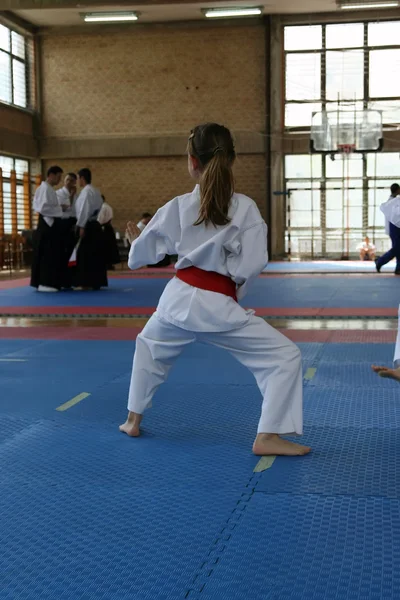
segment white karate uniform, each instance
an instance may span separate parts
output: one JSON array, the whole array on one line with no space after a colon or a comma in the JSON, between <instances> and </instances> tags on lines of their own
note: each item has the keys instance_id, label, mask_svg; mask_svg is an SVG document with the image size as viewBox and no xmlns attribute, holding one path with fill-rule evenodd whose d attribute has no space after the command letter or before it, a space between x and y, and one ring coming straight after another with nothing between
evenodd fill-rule
<instances>
[{"instance_id":1,"label":"white karate uniform","mask_svg":"<svg viewBox=\"0 0 400 600\"><path fill-rule=\"evenodd\" d=\"M77 220L77 226L81 228L85 227L88 221L97 218L102 206L103 202L100 192L90 184L84 187L80 193L76 201L75 208Z\"/></svg>"},{"instance_id":2,"label":"white karate uniform","mask_svg":"<svg viewBox=\"0 0 400 600\"><path fill-rule=\"evenodd\" d=\"M152 397L160 384L165 380L174 361L187 345L197 340L226 349L253 373L263 397L262 409L258 433L301 434L303 426L302 415L302 367L300 351L294 344L260 318L254 316L254 311L247 311L231 298L222 294L195 288L174 277L167 285L160 299L157 310L137 338L129 396L128 409L141 415L151 405ZM160 209L131 247L128 262L130 269L136 269L150 263L158 263L166 254L178 255L177 270L193 266L230 277L237 285L237 298L243 298L250 284L263 270L268 262L267 243L267 228L255 203L249 198L240 194L233 195L229 212L230 224L218 227L192 224L197 220L200 206L199 185L193 192L176 198Z\"/></svg>"},{"instance_id":3,"label":"white karate uniform","mask_svg":"<svg viewBox=\"0 0 400 600\"><path fill-rule=\"evenodd\" d=\"M111 206L105 202L104 201L100 211L97 219L100 224L100 225L104 225L109 222L113 219L113 210Z\"/></svg>"},{"instance_id":4,"label":"white karate uniform","mask_svg":"<svg viewBox=\"0 0 400 600\"><path fill-rule=\"evenodd\" d=\"M384 214L385 218L385 231L389 236L390 232L390 222L397 227L400 227L400 196L390 196L388 200L380 206L380 211Z\"/></svg>"},{"instance_id":5,"label":"white karate uniform","mask_svg":"<svg viewBox=\"0 0 400 600\"><path fill-rule=\"evenodd\" d=\"M56 193L58 200L60 206L68 206L69 208L63 211L62 218L64 219L75 218L75 206L77 195L75 194L71 204L71 195L68 189L64 186L63 188L59 189Z\"/></svg>"},{"instance_id":6,"label":"white karate uniform","mask_svg":"<svg viewBox=\"0 0 400 600\"><path fill-rule=\"evenodd\" d=\"M360 250L358 251L364 250L368 252L375 251L376 249L375 245L374 245L370 243L368 245L364 240L364 242L357 246L357 250Z\"/></svg>"},{"instance_id":7,"label":"white karate uniform","mask_svg":"<svg viewBox=\"0 0 400 600\"><path fill-rule=\"evenodd\" d=\"M62 217L62 210L59 204L56 192L53 188L47 181L43 181L36 191L33 200L33 210L37 213L41 214L47 225L51 227L54 223L54 218L58 218Z\"/></svg>"}]
</instances>

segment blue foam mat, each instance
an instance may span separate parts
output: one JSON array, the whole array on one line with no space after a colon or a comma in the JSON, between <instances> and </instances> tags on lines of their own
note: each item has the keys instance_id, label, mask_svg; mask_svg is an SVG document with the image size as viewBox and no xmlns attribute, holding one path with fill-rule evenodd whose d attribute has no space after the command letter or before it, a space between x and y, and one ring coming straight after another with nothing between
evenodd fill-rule
<instances>
[{"instance_id":1,"label":"blue foam mat","mask_svg":"<svg viewBox=\"0 0 400 600\"><path fill-rule=\"evenodd\" d=\"M270 262L265 272L280 273L364 273L368 273L372 274L376 272L375 264L371 261L335 261L284 261ZM392 261L382 268L382 272L393 273L396 266L396 261Z\"/></svg>"},{"instance_id":2,"label":"blue foam mat","mask_svg":"<svg viewBox=\"0 0 400 600\"><path fill-rule=\"evenodd\" d=\"M2 600L20 598L26 600L78 600L98 599L138 600L184 598L194 572L208 549L210 536L218 529L235 503L237 493L228 490L192 488L185 489L155 485L138 489L135 483L135 472L124 457L118 477L109 482L104 473L95 478L88 477L86 483L77 483L67 470L61 468L57 478L43 483L9 484L0 498L0 515L8 515L0 531L1 554L0 559ZM78 460L71 470L79 468Z\"/></svg>"},{"instance_id":3,"label":"blue foam mat","mask_svg":"<svg viewBox=\"0 0 400 600\"><path fill-rule=\"evenodd\" d=\"M343 368L343 363L364 363L366 368L365 372L369 371L369 367L373 364L386 363L392 367L395 346L394 344L372 343L364 343L360 344L354 343L330 343L323 346L319 356L320 360L329 362L333 365L337 362L337 375L339 379Z\"/></svg>"},{"instance_id":4,"label":"blue foam mat","mask_svg":"<svg viewBox=\"0 0 400 600\"><path fill-rule=\"evenodd\" d=\"M94 393L104 386L108 386L106 394L100 401L99 412L105 412L106 420L110 418L110 401L121 399L125 411L135 343L128 341L59 341L51 340L32 344L23 340L0 340L0 358L20 359L27 362L0 362L0 376L2 384L2 410L22 411L37 415L49 415L54 409L82 392ZM185 387L185 396L190 397L197 394L196 385L204 384L209 385L251 386L259 402L260 398L252 374L225 351L211 346L206 347L200 344L193 344L185 350L172 369L167 384L187 384L192 387ZM300 344L304 359L304 371L306 371L320 351L322 346L318 344ZM222 389L221 396L230 399L227 391ZM75 410L91 405L89 400ZM26 383L28 377L29 383L28 391Z\"/></svg>"},{"instance_id":5,"label":"blue foam mat","mask_svg":"<svg viewBox=\"0 0 400 600\"><path fill-rule=\"evenodd\" d=\"M301 443L309 445L313 448L313 453L304 458L289 460L279 457L269 471L265 473L259 484L258 490L273 494L285 492L303 495L310 494L366 496L380 496L390 498L400 498L400 457L398 451L400 440L400 429L361 429L356 427L307 426Z\"/></svg>"},{"instance_id":6,"label":"blue foam mat","mask_svg":"<svg viewBox=\"0 0 400 600\"><path fill-rule=\"evenodd\" d=\"M310 426L322 427L327 430L341 428L355 428L359 430L371 429L380 430L398 429L400 425L400 385L392 381L386 380L386 384L383 388L379 385L381 380L377 378L376 384L368 387L339 387L322 389L317 386L307 385L304 396L304 420L306 432Z\"/></svg>"},{"instance_id":7,"label":"blue foam mat","mask_svg":"<svg viewBox=\"0 0 400 600\"><path fill-rule=\"evenodd\" d=\"M309 385L314 387L323 388L329 388L332 390L339 388L348 388L352 390L356 388L366 388L367 391L375 386L381 389L388 389L397 388L398 385L393 380L380 378L372 370L370 365L363 362L351 362L333 363L328 360L318 361L318 367L315 374ZM377 351L376 356L377 361L390 364L390 359L380 356ZM394 356L392 351L388 353L391 358Z\"/></svg>"},{"instance_id":8,"label":"blue foam mat","mask_svg":"<svg viewBox=\"0 0 400 600\"><path fill-rule=\"evenodd\" d=\"M240 524L231 532L231 539L227 542L211 575L204 578L205 586L200 595L191 597L207 600L334 600L366 599L371 600L396 600L400 594L400 547L398 543L400 532L399 518L400 501L380 498L363 498L290 495L280 494L272 496L256 493L246 505ZM201 571L207 572L207 563Z\"/></svg>"},{"instance_id":9,"label":"blue foam mat","mask_svg":"<svg viewBox=\"0 0 400 600\"><path fill-rule=\"evenodd\" d=\"M132 599L247 600L394 599L400 597L398 529L400 483L399 452L400 386L369 374L370 362L391 362L392 344L300 344L306 364L317 369L314 378L305 385L305 442L315 447L312 454L303 458L279 458L262 474L252 474L258 459L250 453L261 406L261 397L250 375L222 350L193 344L181 357L144 418L142 439L136 440L118 433L117 425L126 417L126 400L134 344L130 342L0 340L0 357L26 358L22 363L0 363L2 390L0 406L0 544L0 599L47 600ZM63 414L55 411L55 407L84 390L92 395Z\"/></svg>"},{"instance_id":10,"label":"blue foam mat","mask_svg":"<svg viewBox=\"0 0 400 600\"><path fill-rule=\"evenodd\" d=\"M299 278L276 277L272 278L259 278L253 285L243 302L244 306L265 307L278 307L287 308L291 307L308 308L323 307L334 308L363 306L368 308L379 307L388 308L397 307L399 303L399 282L397 277L387 278L366 277L361 278L337 277L331 279L324 277L305 277ZM110 279L110 288L95 292L61 292L57 294L42 294L27 286L6 290L0 290L0 307L38 307L42 306L95 307L155 307L169 279Z\"/></svg>"}]
</instances>

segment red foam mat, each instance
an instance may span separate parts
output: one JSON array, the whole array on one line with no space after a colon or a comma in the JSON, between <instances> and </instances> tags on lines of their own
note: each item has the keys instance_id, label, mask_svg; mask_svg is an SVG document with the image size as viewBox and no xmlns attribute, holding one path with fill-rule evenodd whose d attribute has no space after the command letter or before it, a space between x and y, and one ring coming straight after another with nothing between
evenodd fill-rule
<instances>
[{"instance_id":1,"label":"red foam mat","mask_svg":"<svg viewBox=\"0 0 400 600\"><path fill-rule=\"evenodd\" d=\"M0 339L30 339L53 340L81 340L124 341L135 340L141 329L134 327L68 327L39 326L35 327L6 327L0 328ZM281 332L288 338L297 343L395 343L396 337L396 331L386 330L373 330L369 331L347 330L290 330L282 329Z\"/></svg>"},{"instance_id":2,"label":"red foam mat","mask_svg":"<svg viewBox=\"0 0 400 600\"><path fill-rule=\"evenodd\" d=\"M116 316L120 315L139 316L150 316L155 310L155 308L149 307L114 307L94 306L90 307L84 306L30 306L12 307L0 307L0 315L67 315L111 315Z\"/></svg>"},{"instance_id":3,"label":"red foam mat","mask_svg":"<svg viewBox=\"0 0 400 600\"><path fill-rule=\"evenodd\" d=\"M140 332L142 328L132 327L123 328L117 327L71 327L36 326L32 327L8 327L0 328L0 339L28 339L51 340L113 340L118 341L135 340L137 336Z\"/></svg>"},{"instance_id":4,"label":"red foam mat","mask_svg":"<svg viewBox=\"0 0 400 600\"><path fill-rule=\"evenodd\" d=\"M0 290L14 289L20 287L24 286L28 286L30 282L30 278L19 278L21 279L7 280L0 281Z\"/></svg>"}]
</instances>

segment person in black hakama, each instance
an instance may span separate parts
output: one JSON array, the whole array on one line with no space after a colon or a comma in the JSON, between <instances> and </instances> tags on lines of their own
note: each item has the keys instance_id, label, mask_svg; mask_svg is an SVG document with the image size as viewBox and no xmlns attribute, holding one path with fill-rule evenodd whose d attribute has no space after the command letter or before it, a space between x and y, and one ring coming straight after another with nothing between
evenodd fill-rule
<instances>
[{"instance_id":1,"label":"person in black hakama","mask_svg":"<svg viewBox=\"0 0 400 600\"><path fill-rule=\"evenodd\" d=\"M56 192L59 203L63 211L61 225L63 230L64 244L64 262L63 287L68 289L72 287L71 271L68 267L68 262L76 243L76 224L75 205L77 197L77 177L75 173L68 173L65 178L63 187Z\"/></svg>"},{"instance_id":2,"label":"person in black hakama","mask_svg":"<svg viewBox=\"0 0 400 600\"><path fill-rule=\"evenodd\" d=\"M56 193L53 188L59 184L63 171L59 166L52 166L47 173L47 178L36 190L33 202L33 210L39 214L38 225L33 235L33 250L31 274L31 286L36 288L40 292L57 292L63 287L64 240L63 231L61 223L63 211L58 201Z\"/></svg>"},{"instance_id":3,"label":"person in black hakama","mask_svg":"<svg viewBox=\"0 0 400 600\"><path fill-rule=\"evenodd\" d=\"M106 247L107 269L111 270L114 269L114 265L119 264L121 261L118 246L114 229L112 225L113 213L113 209L106 201L104 196L102 195L103 204L98 217L98 221L103 229Z\"/></svg>"},{"instance_id":4,"label":"person in black hakama","mask_svg":"<svg viewBox=\"0 0 400 600\"><path fill-rule=\"evenodd\" d=\"M103 202L100 192L91 185L92 178L91 171L85 168L78 171L78 179L81 190L76 202L76 207L77 227L79 244L77 248L77 263L75 268L74 266L73 277L74 287L80 289L90 289L97 290L108 285L106 265L106 247L103 230L97 219L102 206Z\"/></svg>"}]
</instances>

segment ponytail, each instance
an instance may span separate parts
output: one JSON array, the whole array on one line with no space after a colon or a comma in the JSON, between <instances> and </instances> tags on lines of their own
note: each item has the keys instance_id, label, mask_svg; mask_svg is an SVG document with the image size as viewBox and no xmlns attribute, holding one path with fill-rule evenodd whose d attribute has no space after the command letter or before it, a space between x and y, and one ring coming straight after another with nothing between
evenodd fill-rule
<instances>
[{"instance_id":1,"label":"ponytail","mask_svg":"<svg viewBox=\"0 0 400 600\"><path fill-rule=\"evenodd\" d=\"M189 139L188 149L190 154L198 159L202 167L200 182L200 206L199 215L194 225L197 226L203 223L207 226L210 222L213 226L224 226L230 222L228 215L232 196L234 192L234 180L232 168L235 157L235 151L231 134L227 128L216 124L206 124L195 129Z\"/></svg>"},{"instance_id":2,"label":"ponytail","mask_svg":"<svg viewBox=\"0 0 400 600\"><path fill-rule=\"evenodd\" d=\"M204 222L206 226L210 223L216 226L223 226L230 222L228 215L231 199L234 192L234 180L231 165L224 154L218 150L207 164L202 174L200 182L200 205L199 216L194 225L199 225Z\"/></svg>"}]
</instances>

